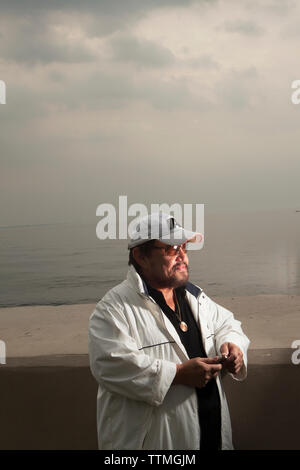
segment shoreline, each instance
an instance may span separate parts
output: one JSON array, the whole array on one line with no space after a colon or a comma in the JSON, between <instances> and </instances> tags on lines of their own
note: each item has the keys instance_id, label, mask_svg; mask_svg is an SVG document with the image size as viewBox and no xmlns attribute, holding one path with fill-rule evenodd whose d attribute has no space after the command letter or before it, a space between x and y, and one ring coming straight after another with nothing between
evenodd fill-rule
<instances>
[{"instance_id":1,"label":"shoreline","mask_svg":"<svg viewBox=\"0 0 300 470\"><path fill-rule=\"evenodd\" d=\"M39 305L16 307L0 307L0 339L6 343L6 358L17 358L66 355L84 355L88 353L88 326L89 318L97 303L84 303L86 304ZM249 350L267 350L290 349L293 341L300 339L300 295L270 294L264 294L253 296L219 297L212 298L215 302L232 311L236 319L241 321L243 330L251 341Z\"/></svg>"}]
</instances>

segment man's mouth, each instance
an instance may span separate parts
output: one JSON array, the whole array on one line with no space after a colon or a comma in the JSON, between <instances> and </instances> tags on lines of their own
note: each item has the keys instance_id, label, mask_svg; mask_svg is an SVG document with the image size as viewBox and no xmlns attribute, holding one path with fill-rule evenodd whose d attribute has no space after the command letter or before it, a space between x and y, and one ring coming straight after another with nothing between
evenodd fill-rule
<instances>
[{"instance_id":1,"label":"man's mouth","mask_svg":"<svg viewBox=\"0 0 300 470\"><path fill-rule=\"evenodd\" d=\"M187 266L185 264L181 264L174 267L175 270L181 270L179 271L183 270L187 270Z\"/></svg>"}]
</instances>

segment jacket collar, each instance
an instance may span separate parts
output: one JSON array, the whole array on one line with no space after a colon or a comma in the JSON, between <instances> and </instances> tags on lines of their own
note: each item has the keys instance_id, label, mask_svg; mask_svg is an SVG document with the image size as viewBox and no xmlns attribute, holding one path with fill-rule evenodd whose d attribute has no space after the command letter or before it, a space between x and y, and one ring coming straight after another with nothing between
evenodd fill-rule
<instances>
[{"instance_id":1,"label":"jacket collar","mask_svg":"<svg viewBox=\"0 0 300 470\"><path fill-rule=\"evenodd\" d=\"M147 287L145 283L139 274L138 274L133 265L130 265L128 271L127 275L127 279L131 286L141 294L149 297L149 293ZM186 290L196 298L200 295L202 291L201 288L190 282L187 282L186 286Z\"/></svg>"}]
</instances>

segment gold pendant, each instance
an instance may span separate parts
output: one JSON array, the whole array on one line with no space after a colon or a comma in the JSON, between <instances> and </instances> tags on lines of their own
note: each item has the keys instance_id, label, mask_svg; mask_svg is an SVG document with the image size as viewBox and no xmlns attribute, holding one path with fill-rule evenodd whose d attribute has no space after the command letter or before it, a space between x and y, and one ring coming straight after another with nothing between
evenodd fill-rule
<instances>
[{"instance_id":1,"label":"gold pendant","mask_svg":"<svg viewBox=\"0 0 300 470\"><path fill-rule=\"evenodd\" d=\"M180 329L184 332L186 332L188 329L188 327L186 323L182 321L181 320L179 327L180 325Z\"/></svg>"}]
</instances>

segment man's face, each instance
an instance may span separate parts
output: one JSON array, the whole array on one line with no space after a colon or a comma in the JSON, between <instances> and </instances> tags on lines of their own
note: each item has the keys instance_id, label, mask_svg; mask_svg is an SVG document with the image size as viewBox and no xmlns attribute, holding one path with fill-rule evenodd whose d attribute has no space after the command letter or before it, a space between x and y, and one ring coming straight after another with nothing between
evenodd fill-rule
<instances>
[{"instance_id":1,"label":"man's face","mask_svg":"<svg viewBox=\"0 0 300 470\"><path fill-rule=\"evenodd\" d=\"M185 285L188 280L188 259L187 255L184 251L185 245L181 245L180 248L176 254L168 254L164 248L170 247L169 246L155 239L154 245L149 256L145 260L145 266L143 266L143 272L148 281L153 284L153 286L164 288L166 287L175 288Z\"/></svg>"}]
</instances>

